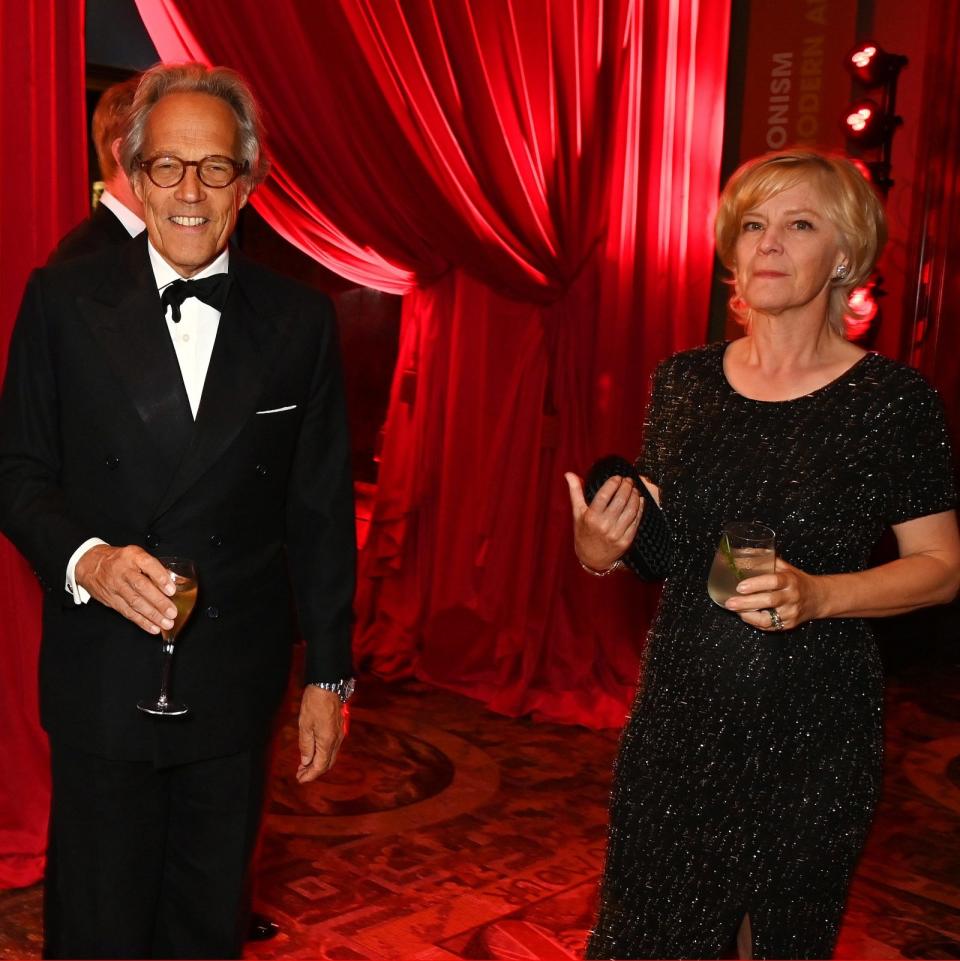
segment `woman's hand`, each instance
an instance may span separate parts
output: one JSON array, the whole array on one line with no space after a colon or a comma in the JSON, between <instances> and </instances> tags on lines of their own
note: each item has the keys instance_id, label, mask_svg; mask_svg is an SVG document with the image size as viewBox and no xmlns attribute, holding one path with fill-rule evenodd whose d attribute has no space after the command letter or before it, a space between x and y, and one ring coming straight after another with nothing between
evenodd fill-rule
<instances>
[{"instance_id":1,"label":"woman's hand","mask_svg":"<svg viewBox=\"0 0 960 961\"><path fill-rule=\"evenodd\" d=\"M899 559L863 571L835 574L809 575L777 557L775 573L746 579L737 586L738 593L724 605L754 627L767 631L794 628L809 620L836 617L875 617L896 615L932 605L952 602L960 589L960 539L955 512L951 510L909 520L893 526L900 555Z\"/></svg>"},{"instance_id":2,"label":"woman's hand","mask_svg":"<svg viewBox=\"0 0 960 961\"><path fill-rule=\"evenodd\" d=\"M575 551L580 562L595 571L605 571L612 567L632 544L642 515L643 500L631 479L613 475L602 485L589 505L585 501L581 479L576 474L568 472L564 475L569 487L574 523Z\"/></svg>"},{"instance_id":3,"label":"woman's hand","mask_svg":"<svg viewBox=\"0 0 960 961\"><path fill-rule=\"evenodd\" d=\"M777 556L775 573L746 578L737 585L737 594L726 601L725 608L739 614L742 620L753 627L767 631L791 630L807 621L822 617L823 593L820 577L806 573L794 567L781 558Z\"/></svg>"}]
</instances>

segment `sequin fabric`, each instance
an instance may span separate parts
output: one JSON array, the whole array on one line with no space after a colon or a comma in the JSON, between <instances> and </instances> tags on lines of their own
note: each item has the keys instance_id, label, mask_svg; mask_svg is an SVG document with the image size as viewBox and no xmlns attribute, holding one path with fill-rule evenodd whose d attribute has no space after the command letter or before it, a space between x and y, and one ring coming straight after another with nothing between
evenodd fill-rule
<instances>
[{"instance_id":1,"label":"sequin fabric","mask_svg":"<svg viewBox=\"0 0 960 961\"><path fill-rule=\"evenodd\" d=\"M589 958L711 958L728 949L745 914L750 916L754 958L829 958L834 945L850 879L879 795L882 752L882 671L870 629L863 619L823 619L784 633L758 631L711 602L704 588L721 526L726 520L757 519L776 530L778 555L807 572L821 574L862 570L885 526L954 507L955 493L942 407L936 394L916 372L879 355L869 353L835 381L804 397L781 402L753 401L734 392L722 372L724 344L713 344L671 357L656 370L640 466L659 486L676 541L677 556L648 639L641 682L615 764L610 834L596 927L586 947Z\"/></svg>"}]
</instances>

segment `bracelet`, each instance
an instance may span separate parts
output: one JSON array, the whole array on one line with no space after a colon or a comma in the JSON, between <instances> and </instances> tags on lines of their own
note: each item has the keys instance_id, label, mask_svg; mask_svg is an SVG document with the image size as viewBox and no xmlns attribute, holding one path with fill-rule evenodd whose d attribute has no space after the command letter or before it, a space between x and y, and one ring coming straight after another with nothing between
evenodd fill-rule
<instances>
[{"instance_id":1,"label":"bracelet","mask_svg":"<svg viewBox=\"0 0 960 961\"><path fill-rule=\"evenodd\" d=\"M349 677L331 682L322 682L314 681L308 682L307 686L311 686L337 694L342 704L345 705L354 692L356 683L354 677Z\"/></svg>"},{"instance_id":2,"label":"bracelet","mask_svg":"<svg viewBox=\"0 0 960 961\"><path fill-rule=\"evenodd\" d=\"M584 571L596 577L605 577L615 572L623 566L622 560L617 559L611 567L603 570L597 570L590 567L582 561L579 561L580 565Z\"/></svg>"}]
</instances>

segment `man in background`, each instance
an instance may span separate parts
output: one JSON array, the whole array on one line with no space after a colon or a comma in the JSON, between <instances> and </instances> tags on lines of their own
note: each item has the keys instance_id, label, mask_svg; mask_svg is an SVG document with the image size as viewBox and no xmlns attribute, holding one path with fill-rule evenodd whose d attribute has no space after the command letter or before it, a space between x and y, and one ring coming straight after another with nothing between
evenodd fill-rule
<instances>
[{"instance_id":1,"label":"man in background","mask_svg":"<svg viewBox=\"0 0 960 961\"><path fill-rule=\"evenodd\" d=\"M108 245L119 245L144 231L143 208L119 162L119 148L127 129L129 111L140 79L139 75L112 86L103 92L93 114L91 126L100 172L105 188L92 214L63 237L49 258L48 263L56 263L97 251Z\"/></svg>"}]
</instances>

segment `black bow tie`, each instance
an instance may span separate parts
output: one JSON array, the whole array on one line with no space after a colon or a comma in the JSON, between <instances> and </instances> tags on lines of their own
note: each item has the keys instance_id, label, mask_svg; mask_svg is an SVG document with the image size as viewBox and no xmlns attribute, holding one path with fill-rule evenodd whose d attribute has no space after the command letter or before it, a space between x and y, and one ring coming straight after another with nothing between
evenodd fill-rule
<instances>
[{"instance_id":1,"label":"black bow tie","mask_svg":"<svg viewBox=\"0 0 960 961\"><path fill-rule=\"evenodd\" d=\"M172 321L177 324L181 319L180 307L187 298L195 297L221 312L226 301L229 285L229 274L220 273L198 280L175 280L162 291L161 300L165 314L167 305L172 309Z\"/></svg>"}]
</instances>

